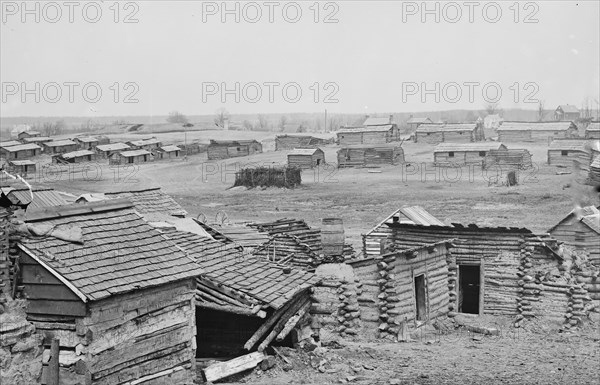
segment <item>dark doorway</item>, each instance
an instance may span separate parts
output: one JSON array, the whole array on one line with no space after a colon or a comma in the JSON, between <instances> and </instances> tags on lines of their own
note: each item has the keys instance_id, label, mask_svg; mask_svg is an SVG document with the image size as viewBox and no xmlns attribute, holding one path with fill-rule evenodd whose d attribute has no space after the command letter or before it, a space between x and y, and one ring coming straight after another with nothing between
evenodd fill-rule
<instances>
[{"instance_id":1,"label":"dark doorway","mask_svg":"<svg viewBox=\"0 0 600 385\"><path fill-rule=\"evenodd\" d=\"M479 314L480 298L480 266L459 265L459 304L458 311L464 313L475 314Z\"/></svg>"},{"instance_id":2,"label":"dark doorway","mask_svg":"<svg viewBox=\"0 0 600 385\"><path fill-rule=\"evenodd\" d=\"M415 292L416 306L416 320L426 320L426 300L425 279L425 275L419 275L414 277Z\"/></svg>"}]
</instances>

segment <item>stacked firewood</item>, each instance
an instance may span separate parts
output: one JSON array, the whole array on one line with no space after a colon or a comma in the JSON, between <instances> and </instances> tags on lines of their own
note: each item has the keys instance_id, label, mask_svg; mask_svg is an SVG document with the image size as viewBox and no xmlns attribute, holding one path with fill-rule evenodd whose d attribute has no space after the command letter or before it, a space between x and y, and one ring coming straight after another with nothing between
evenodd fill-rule
<instances>
[{"instance_id":1,"label":"stacked firewood","mask_svg":"<svg viewBox=\"0 0 600 385\"><path fill-rule=\"evenodd\" d=\"M378 328L379 332L379 338L395 340L398 336L400 321L396 318L400 310L396 308L400 300L399 294L396 290L394 281L396 276L392 273L395 256L388 256L384 258L379 257L380 260L377 264L379 277L378 281L380 294L378 295L379 303L379 317L380 323Z\"/></svg>"},{"instance_id":2,"label":"stacked firewood","mask_svg":"<svg viewBox=\"0 0 600 385\"><path fill-rule=\"evenodd\" d=\"M357 335L360 327L360 309L358 301L358 296L362 295L362 285L359 280L349 281L346 279L342 279L341 284L338 290L339 298L338 315L337 319L339 323L338 331L342 337L349 335Z\"/></svg>"}]
</instances>

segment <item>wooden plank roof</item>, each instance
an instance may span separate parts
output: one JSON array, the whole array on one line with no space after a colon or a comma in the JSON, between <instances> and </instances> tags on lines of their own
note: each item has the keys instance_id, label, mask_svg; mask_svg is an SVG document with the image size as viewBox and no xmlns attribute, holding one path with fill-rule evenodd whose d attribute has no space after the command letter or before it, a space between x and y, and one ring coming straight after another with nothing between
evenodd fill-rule
<instances>
[{"instance_id":1,"label":"wooden plank roof","mask_svg":"<svg viewBox=\"0 0 600 385\"><path fill-rule=\"evenodd\" d=\"M498 142L484 142L462 143L452 143L444 142L436 145L434 149L434 153L443 152L475 152L480 151L499 150L506 147L502 143Z\"/></svg>"},{"instance_id":2,"label":"wooden plank roof","mask_svg":"<svg viewBox=\"0 0 600 385\"><path fill-rule=\"evenodd\" d=\"M549 150L573 150L586 151L586 145L588 141L584 140L553 140L549 146Z\"/></svg>"},{"instance_id":3,"label":"wooden plank roof","mask_svg":"<svg viewBox=\"0 0 600 385\"><path fill-rule=\"evenodd\" d=\"M119 153L121 156L126 157L132 157L146 155L151 155L151 153L149 151L142 149L139 150L123 151Z\"/></svg>"},{"instance_id":4,"label":"wooden plank roof","mask_svg":"<svg viewBox=\"0 0 600 385\"><path fill-rule=\"evenodd\" d=\"M100 145L96 146L96 149L100 151L112 151L125 150L130 148L130 146L124 143L109 143L111 144Z\"/></svg>"},{"instance_id":5,"label":"wooden plank roof","mask_svg":"<svg viewBox=\"0 0 600 385\"><path fill-rule=\"evenodd\" d=\"M380 222L368 232L364 235L368 235L379 229L382 225L393 223L395 217L397 217L399 222L402 223L429 226L439 226L450 227L425 210L422 206L406 206L395 211Z\"/></svg>"},{"instance_id":6,"label":"wooden plank roof","mask_svg":"<svg viewBox=\"0 0 600 385\"><path fill-rule=\"evenodd\" d=\"M311 156L318 152L322 152L323 151L317 148L309 149L298 148L291 150L288 154L288 155L299 156Z\"/></svg>"},{"instance_id":7,"label":"wooden plank roof","mask_svg":"<svg viewBox=\"0 0 600 385\"><path fill-rule=\"evenodd\" d=\"M600 122L591 122L586 129L586 131L590 131L588 132L595 131L600 131Z\"/></svg>"},{"instance_id":8,"label":"wooden plank roof","mask_svg":"<svg viewBox=\"0 0 600 385\"><path fill-rule=\"evenodd\" d=\"M170 215L184 216L188 214L171 196L163 192L160 187L154 187L154 188L120 191L110 192L106 192L105 196L111 199L118 198L125 198L132 202L136 211L142 215L154 213L164 213Z\"/></svg>"},{"instance_id":9,"label":"wooden plank roof","mask_svg":"<svg viewBox=\"0 0 600 385\"><path fill-rule=\"evenodd\" d=\"M566 131L575 125L571 121L554 122L505 122L496 130L499 131L530 131L528 130L536 131Z\"/></svg>"},{"instance_id":10,"label":"wooden plank roof","mask_svg":"<svg viewBox=\"0 0 600 385\"><path fill-rule=\"evenodd\" d=\"M22 144L5 147L1 147L6 151L11 152L15 152L27 150L41 149L41 147L37 145L32 143L27 143L29 144Z\"/></svg>"},{"instance_id":11,"label":"wooden plank roof","mask_svg":"<svg viewBox=\"0 0 600 385\"><path fill-rule=\"evenodd\" d=\"M61 147L73 145L77 145L77 143L71 140L66 139L64 140L59 140L47 142L43 143L44 146L51 147Z\"/></svg>"},{"instance_id":12,"label":"wooden plank roof","mask_svg":"<svg viewBox=\"0 0 600 385\"><path fill-rule=\"evenodd\" d=\"M474 131L477 126L475 123L449 123L439 124L436 123L432 124L423 124L419 126L415 132L422 133L448 132L459 132Z\"/></svg>"},{"instance_id":13,"label":"wooden plank roof","mask_svg":"<svg viewBox=\"0 0 600 385\"><path fill-rule=\"evenodd\" d=\"M71 228L81 229L83 244L74 243L52 237L32 238L23 240L20 245L23 250L49 266L77 289L90 301L95 301L115 295L194 277L202 273L201 268L184 252L147 223L131 208L131 203L123 200L106 201L84 205L76 204L52 208L48 210L38 210L27 222L52 226L56 229L67 231Z\"/></svg>"},{"instance_id":14,"label":"wooden plank roof","mask_svg":"<svg viewBox=\"0 0 600 385\"><path fill-rule=\"evenodd\" d=\"M377 126L370 126L354 128L345 128L341 129L336 132L338 134L361 133L378 132L385 132L390 131L393 127L392 125L388 124L389 125Z\"/></svg>"},{"instance_id":15,"label":"wooden plank roof","mask_svg":"<svg viewBox=\"0 0 600 385\"><path fill-rule=\"evenodd\" d=\"M65 205L67 203L63 196L53 189L40 187L33 187L30 193L29 188L22 188L10 189L4 194L10 199L23 204L29 204L28 210L47 207ZM33 194L33 200L31 199Z\"/></svg>"},{"instance_id":16,"label":"wooden plank roof","mask_svg":"<svg viewBox=\"0 0 600 385\"><path fill-rule=\"evenodd\" d=\"M18 145L22 145L23 144L19 141L15 140L12 140L8 141L1 141L0 144L0 148L4 148Z\"/></svg>"},{"instance_id":17,"label":"wooden plank roof","mask_svg":"<svg viewBox=\"0 0 600 385\"><path fill-rule=\"evenodd\" d=\"M71 159L84 156L95 155L95 152L88 150L78 150L80 151L75 151L66 153L61 155L62 158L67 159Z\"/></svg>"}]
</instances>

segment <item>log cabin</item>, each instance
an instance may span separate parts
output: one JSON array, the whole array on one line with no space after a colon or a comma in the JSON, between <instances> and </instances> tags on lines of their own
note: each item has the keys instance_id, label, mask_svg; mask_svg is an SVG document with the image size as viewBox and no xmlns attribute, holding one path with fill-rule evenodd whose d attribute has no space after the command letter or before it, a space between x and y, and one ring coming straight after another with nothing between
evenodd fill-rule
<instances>
[{"instance_id":1,"label":"log cabin","mask_svg":"<svg viewBox=\"0 0 600 385\"><path fill-rule=\"evenodd\" d=\"M101 144L96 146L95 150L99 158L107 159L109 158L114 154L115 154L125 150L131 150L130 146L124 143L111 143L107 144Z\"/></svg>"},{"instance_id":2,"label":"log cabin","mask_svg":"<svg viewBox=\"0 0 600 385\"><path fill-rule=\"evenodd\" d=\"M204 270L204 274L197 278L196 295L197 357L231 357L255 350L262 351L271 344L282 344L288 346L300 341L312 338L313 331L310 326L309 310L311 305L310 295L312 287L319 282L318 277L311 273L276 264L259 257L244 255L240 247L232 243L226 244L213 239L182 231L165 231L164 235L192 256Z\"/></svg>"},{"instance_id":3,"label":"log cabin","mask_svg":"<svg viewBox=\"0 0 600 385\"><path fill-rule=\"evenodd\" d=\"M501 152L507 150L507 147L501 143L497 142L478 142L476 143L441 143L436 146L433 151L434 159L434 165L439 166L468 165L477 165L483 167L486 156L492 151Z\"/></svg>"},{"instance_id":4,"label":"log cabin","mask_svg":"<svg viewBox=\"0 0 600 385\"><path fill-rule=\"evenodd\" d=\"M60 154L54 154L52 157L52 163L79 163L90 162L95 160L97 155L94 151L88 150L78 150L72 152Z\"/></svg>"},{"instance_id":5,"label":"log cabin","mask_svg":"<svg viewBox=\"0 0 600 385\"><path fill-rule=\"evenodd\" d=\"M182 149L177 146L173 145L166 145L168 146L163 146L156 148L153 152L154 156L155 154L156 159L172 159L179 158L182 153Z\"/></svg>"},{"instance_id":6,"label":"log cabin","mask_svg":"<svg viewBox=\"0 0 600 385\"><path fill-rule=\"evenodd\" d=\"M28 131L24 131L20 132L17 136L18 140L22 140L26 138L39 137L41 136L41 133L37 131L30 130Z\"/></svg>"},{"instance_id":7,"label":"log cabin","mask_svg":"<svg viewBox=\"0 0 600 385\"><path fill-rule=\"evenodd\" d=\"M372 126L353 128L344 128L337 131L337 141L339 145L349 145L372 144L382 144L401 140L400 139L398 127L390 124L382 126Z\"/></svg>"},{"instance_id":8,"label":"log cabin","mask_svg":"<svg viewBox=\"0 0 600 385\"><path fill-rule=\"evenodd\" d=\"M417 224L424 226L447 226L444 222L438 219L420 206L406 206L395 211L386 217L369 231L362 235L362 251L364 258L376 257L382 255L389 241L392 231L388 225L396 222L400 223Z\"/></svg>"},{"instance_id":9,"label":"log cabin","mask_svg":"<svg viewBox=\"0 0 600 385\"><path fill-rule=\"evenodd\" d=\"M254 154L263 152L262 144L255 140L222 141L211 140L207 148L208 159L213 160L228 159L226 158L249 156Z\"/></svg>"},{"instance_id":10,"label":"log cabin","mask_svg":"<svg viewBox=\"0 0 600 385\"><path fill-rule=\"evenodd\" d=\"M324 139L306 135L278 135L275 139L275 151L292 150L298 148L316 148L323 145L332 144L334 140L328 139Z\"/></svg>"},{"instance_id":11,"label":"log cabin","mask_svg":"<svg viewBox=\"0 0 600 385\"><path fill-rule=\"evenodd\" d=\"M586 148L587 140L568 140L564 139L562 140L553 140L550 144L547 153L547 163L550 165L557 165L571 167L574 161L585 164L589 162L590 155L588 150Z\"/></svg>"},{"instance_id":12,"label":"log cabin","mask_svg":"<svg viewBox=\"0 0 600 385\"><path fill-rule=\"evenodd\" d=\"M600 139L600 122L591 122L585 130L585 138L588 139L596 139L596 140Z\"/></svg>"},{"instance_id":13,"label":"log cabin","mask_svg":"<svg viewBox=\"0 0 600 385\"><path fill-rule=\"evenodd\" d=\"M111 155L109 159L110 164L117 165L128 165L139 164L149 162L154 160L152 153L146 150L132 150L128 151L115 152Z\"/></svg>"},{"instance_id":14,"label":"log cabin","mask_svg":"<svg viewBox=\"0 0 600 385\"><path fill-rule=\"evenodd\" d=\"M7 161L14 160L23 160L32 158L41 155L42 148L35 144L19 144L11 146L0 147L0 156L4 157Z\"/></svg>"},{"instance_id":15,"label":"log cabin","mask_svg":"<svg viewBox=\"0 0 600 385\"><path fill-rule=\"evenodd\" d=\"M134 141L129 141L125 144L129 145L132 150L141 150L152 151L162 146L162 142L156 138L155 137L151 138Z\"/></svg>"},{"instance_id":16,"label":"log cabin","mask_svg":"<svg viewBox=\"0 0 600 385\"><path fill-rule=\"evenodd\" d=\"M502 169L527 169L532 167L532 155L527 149L508 149L504 150L490 150L487 154L484 160L484 168L488 169L496 167Z\"/></svg>"},{"instance_id":17,"label":"log cabin","mask_svg":"<svg viewBox=\"0 0 600 385\"><path fill-rule=\"evenodd\" d=\"M24 177L35 175L36 171L36 163L30 160L13 160L8 162L9 169L11 173L14 173Z\"/></svg>"},{"instance_id":18,"label":"log cabin","mask_svg":"<svg viewBox=\"0 0 600 385\"><path fill-rule=\"evenodd\" d=\"M477 142L485 139L482 126L481 124L473 123L457 123L455 124L424 124L419 126L415 133L415 142L427 143L432 144L437 144L445 142L464 143Z\"/></svg>"},{"instance_id":19,"label":"log cabin","mask_svg":"<svg viewBox=\"0 0 600 385\"><path fill-rule=\"evenodd\" d=\"M99 143L99 139L95 137L89 136L84 136L80 137L77 137L72 140L79 144L79 148L83 150L89 150L94 151L96 147Z\"/></svg>"},{"instance_id":20,"label":"log cabin","mask_svg":"<svg viewBox=\"0 0 600 385\"><path fill-rule=\"evenodd\" d=\"M325 154L321 149L317 148L298 148L289 152L287 156L287 161L288 167L294 167L302 169L311 169L325 164Z\"/></svg>"},{"instance_id":21,"label":"log cabin","mask_svg":"<svg viewBox=\"0 0 600 385\"><path fill-rule=\"evenodd\" d=\"M600 268L600 243L599 239L600 231L600 212L597 207L589 206L573 210L559 222L547 231L553 237L576 249L587 252L589 260Z\"/></svg>"},{"instance_id":22,"label":"log cabin","mask_svg":"<svg viewBox=\"0 0 600 385\"><path fill-rule=\"evenodd\" d=\"M45 142L42 144L44 153L51 155L52 154L61 154L76 151L78 150L79 146L76 142L68 139L63 140L54 140L49 142Z\"/></svg>"},{"instance_id":23,"label":"log cabin","mask_svg":"<svg viewBox=\"0 0 600 385\"><path fill-rule=\"evenodd\" d=\"M355 167L365 167L383 165L387 164L392 165L396 165L405 161L403 148L397 144L378 144L364 145L346 145L337 151L338 168Z\"/></svg>"},{"instance_id":24,"label":"log cabin","mask_svg":"<svg viewBox=\"0 0 600 385\"><path fill-rule=\"evenodd\" d=\"M40 145L40 146L44 143L51 142L53 139L51 137L43 136L36 136L34 137L26 137L21 139L21 142L25 144L31 143Z\"/></svg>"},{"instance_id":25,"label":"log cabin","mask_svg":"<svg viewBox=\"0 0 600 385\"><path fill-rule=\"evenodd\" d=\"M533 141L543 143L549 143L550 140L557 139L577 138L578 128L573 122L565 121L563 122L504 122L498 129L499 141L504 142L526 142Z\"/></svg>"},{"instance_id":26,"label":"log cabin","mask_svg":"<svg viewBox=\"0 0 600 385\"><path fill-rule=\"evenodd\" d=\"M16 248L18 255L20 296L26 299L27 318L44 334L46 340L60 339L60 364L78 375L80 384L122 384L136 382L161 383L191 383L195 377L195 278L203 272L188 255L150 226L132 208L131 203L125 200L113 200L83 205L70 205L34 210L28 209L21 239Z\"/></svg>"}]
</instances>

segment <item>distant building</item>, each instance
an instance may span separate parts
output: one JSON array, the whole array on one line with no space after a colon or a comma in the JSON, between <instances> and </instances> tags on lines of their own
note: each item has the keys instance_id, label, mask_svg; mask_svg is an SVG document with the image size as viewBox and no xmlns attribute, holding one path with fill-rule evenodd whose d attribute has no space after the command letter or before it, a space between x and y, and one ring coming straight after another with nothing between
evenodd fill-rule
<instances>
[{"instance_id":1,"label":"distant building","mask_svg":"<svg viewBox=\"0 0 600 385\"><path fill-rule=\"evenodd\" d=\"M600 139L600 122L591 122L585 130L585 138L588 139Z\"/></svg>"},{"instance_id":2,"label":"distant building","mask_svg":"<svg viewBox=\"0 0 600 385\"><path fill-rule=\"evenodd\" d=\"M26 124L18 124L20 125L15 125L11 131L11 137L14 138L18 138L18 135L22 132L29 131L31 128L32 127Z\"/></svg>"},{"instance_id":3,"label":"distant building","mask_svg":"<svg viewBox=\"0 0 600 385\"><path fill-rule=\"evenodd\" d=\"M71 140L55 140L57 141L46 142L42 144L44 149L44 153L49 154L61 154L71 152L78 150L79 146L77 143Z\"/></svg>"},{"instance_id":4,"label":"distant building","mask_svg":"<svg viewBox=\"0 0 600 385\"><path fill-rule=\"evenodd\" d=\"M73 139L75 142L79 144L80 149L85 150L94 150L99 143L99 139L95 137L88 136L86 137L77 137Z\"/></svg>"},{"instance_id":5,"label":"distant building","mask_svg":"<svg viewBox=\"0 0 600 385\"><path fill-rule=\"evenodd\" d=\"M136 164L148 162L153 160L153 155L149 151L145 150L133 150L129 151L124 151L115 153L110 156L110 164L118 164L122 165L131 164Z\"/></svg>"},{"instance_id":6,"label":"distant building","mask_svg":"<svg viewBox=\"0 0 600 385\"><path fill-rule=\"evenodd\" d=\"M586 147L587 141L574 139L575 140L555 140L550 143L547 153L547 161L549 165L553 165L572 166L574 161L578 161L581 164L589 164L590 160L590 155Z\"/></svg>"},{"instance_id":7,"label":"distant building","mask_svg":"<svg viewBox=\"0 0 600 385\"><path fill-rule=\"evenodd\" d=\"M485 159L489 152L493 150L498 151L507 150L506 146L498 142L478 142L476 143L441 143L436 146L434 150L434 164L442 166L447 165L459 165L470 164L483 165Z\"/></svg>"},{"instance_id":8,"label":"distant building","mask_svg":"<svg viewBox=\"0 0 600 385\"><path fill-rule=\"evenodd\" d=\"M32 143L37 144L41 146L44 143L51 142L53 139L51 137L43 136L34 136L30 137L24 137L20 139L22 143Z\"/></svg>"},{"instance_id":9,"label":"distant building","mask_svg":"<svg viewBox=\"0 0 600 385\"><path fill-rule=\"evenodd\" d=\"M0 156L4 157L7 160L22 160L41 155L41 147L35 144L21 144L17 145L4 147L0 147Z\"/></svg>"},{"instance_id":10,"label":"distant building","mask_svg":"<svg viewBox=\"0 0 600 385\"><path fill-rule=\"evenodd\" d=\"M566 104L568 105L559 105L556 109L554 115L556 121L572 121L576 120L580 118L580 112L575 106Z\"/></svg>"},{"instance_id":11,"label":"distant building","mask_svg":"<svg viewBox=\"0 0 600 385\"><path fill-rule=\"evenodd\" d=\"M589 258L596 266L600 266L600 242L598 241L600 233L600 211L595 206L589 206L571 211L568 215L559 222L547 232L560 241L577 249L585 251L589 254Z\"/></svg>"},{"instance_id":12,"label":"distant building","mask_svg":"<svg viewBox=\"0 0 600 385\"><path fill-rule=\"evenodd\" d=\"M399 141L399 131L397 126L388 124L389 125L373 126L369 126L357 128L345 128L337 131L337 140L340 145L376 144L388 143L395 141Z\"/></svg>"},{"instance_id":13,"label":"distant building","mask_svg":"<svg viewBox=\"0 0 600 385\"><path fill-rule=\"evenodd\" d=\"M163 146L156 149L153 153L157 160L158 159L166 159L179 158L182 153L182 149L177 146L173 145L166 145L168 146Z\"/></svg>"},{"instance_id":14,"label":"distant building","mask_svg":"<svg viewBox=\"0 0 600 385\"><path fill-rule=\"evenodd\" d=\"M564 122L504 122L497 130L499 137L499 141L506 142L540 141L548 143L549 139L572 138L577 137L578 127L572 122L566 121Z\"/></svg>"},{"instance_id":15,"label":"distant building","mask_svg":"<svg viewBox=\"0 0 600 385\"><path fill-rule=\"evenodd\" d=\"M97 145L95 150L99 157L106 159L115 153L131 149L128 145L124 143L109 143L111 144Z\"/></svg>"},{"instance_id":16,"label":"distant building","mask_svg":"<svg viewBox=\"0 0 600 385\"><path fill-rule=\"evenodd\" d=\"M125 142L131 147L132 150L144 150L151 151L158 148L162 146L162 142L159 140L155 138L151 138L147 139L134 141Z\"/></svg>"},{"instance_id":17,"label":"distant building","mask_svg":"<svg viewBox=\"0 0 600 385\"><path fill-rule=\"evenodd\" d=\"M316 148L320 146L333 143L333 140L329 139L323 139L307 135L300 135L278 135L275 139L275 143L276 151L287 150L298 148Z\"/></svg>"},{"instance_id":18,"label":"distant building","mask_svg":"<svg viewBox=\"0 0 600 385\"><path fill-rule=\"evenodd\" d=\"M318 148L313 149L295 149L290 152L287 157L288 161L288 166L293 167L304 169L310 169L325 164L325 155L323 151Z\"/></svg>"},{"instance_id":19,"label":"distant building","mask_svg":"<svg viewBox=\"0 0 600 385\"><path fill-rule=\"evenodd\" d=\"M411 131L415 131L418 127L424 124L433 124L433 122L430 118L426 117L411 117L407 122L408 127Z\"/></svg>"},{"instance_id":20,"label":"distant building","mask_svg":"<svg viewBox=\"0 0 600 385\"><path fill-rule=\"evenodd\" d=\"M18 139L21 140L25 138L36 137L41 136L41 133L36 131L22 131L24 132L20 132L17 136Z\"/></svg>"},{"instance_id":21,"label":"distant building","mask_svg":"<svg viewBox=\"0 0 600 385\"><path fill-rule=\"evenodd\" d=\"M337 152L338 168L355 167L364 167L389 164L390 165L395 165L399 163L404 163L405 160L403 148L398 144L389 143L391 144L384 144L350 145L344 146Z\"/></svg>"},{"instance_id":22,"label":"distant building","mask_svg":"<svg viewBox=\"0 0 600 385\"><path fill-rule=\"evenodd\" d=\"M88 162L92 161L96 159L96 153L90 150L80 150L76 151L62 154L55 154L52 158L52 163L79 163Z\"/></svg>"},{"instance_id":23,"label":"distant building","mask_svg":"<svg viewBox=\"0 0 600 385\"><path fill-rule=\"evenodd\" d=\"M261 143L255 140L233 140L229 141L211 140L207 150L209 160L227 159L227 158L247 156L263 152L262 145Z\"/></svg>"},{"instance_id":24,"label":"distant building","mask_svg":"<svg viewBox=\"0 0 600 385\"><path fill-rule=\"evenodd\" d=\"M9 168L11 172L20 175L24 177L35 174L36 170L36 163L30 160L13 160L8 162Z\"/></svg>"},{"instance_id":25,"label":"distant building","mask_svg":"<svg viewBox=\"0 0 600 385\"><path fill-rule=\"evenodd\" d=\"M424 124L418 127L415 133L415 142L434 144L446 142L463 143L476 142L486 140L481 125L474 123L457 123L455 124Z\"/></svg>"}]
</instances>

